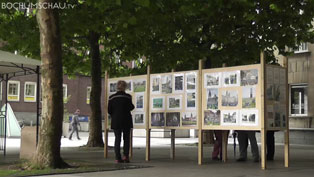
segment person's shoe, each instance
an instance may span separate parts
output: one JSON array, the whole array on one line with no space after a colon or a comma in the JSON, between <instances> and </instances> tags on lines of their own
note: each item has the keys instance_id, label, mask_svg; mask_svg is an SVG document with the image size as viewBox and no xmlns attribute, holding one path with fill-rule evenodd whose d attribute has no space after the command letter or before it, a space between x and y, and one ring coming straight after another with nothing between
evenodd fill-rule
<instances>
[{"instance_id":1,"label":"person's shoe","mask_svg":"<svg viewBox=\"0 0 314 177\"><path fill-rule=\"evenodd\" d=\"M70 137L69 140L72 140Z\"/></svg>"},{"instance_id":2,"label":"person's shoe","mask_svg":"<svg viewBox=\"0 0 314 177\"><path fill-rule=\"evenodd\" d=\"M246 158L241 158L237 159L237 162L242 162L246 161Z\"/></svg>"},{"instance_id":3,"label":"person's shoe","mask_svg":"<svg viewBox=\"0 0 314 177\"><path fill-rule=\"evenodd\" d=\"M120 159L116 160L115 159L115 163L123 163L124 161Z\"/></svg>"},{"instance_id":4,"label":"person's shoe","mask_svg":"<svg viewBox=\"0 0 314 177\"><path fill-rule=\"evenodd\" d=\"M79 140L81 140L81 138L76 138Z\"/></svg>"},{"instance_id":5,"label":"person's shoe","mask_svg":"<svg viewBox=\"0 0 314 177\"><path fill-rule=\"evenodd\" d=\"M124 163L130 163L129 157L124 156L122 160L123 160Z\"/></svg>"}]
</instances>

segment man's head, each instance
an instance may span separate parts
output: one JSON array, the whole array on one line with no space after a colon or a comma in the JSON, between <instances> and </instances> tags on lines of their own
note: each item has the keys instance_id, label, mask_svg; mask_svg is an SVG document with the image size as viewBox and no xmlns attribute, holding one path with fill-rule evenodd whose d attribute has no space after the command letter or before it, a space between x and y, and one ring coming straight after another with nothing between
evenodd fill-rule
<instances>
[{"instance_id":1,"label":"man's head","mask_svg":"<svg viewBox=\"0 0 314 177\"><path fill-rule=\"evenodd\" d=\"M75 114L80 114L80 109L77 109L75 112Z\"/></svg>"},{"instance_id":2,"label":"man's head","mask_svg":"<svg viewBox=\"0 0 314 177\"><path fill-rule=\"evenodd\" d=\"M127 83L125 81L121 80L120 79L117 83L117 90L120 91L125 91L127 86Z\"/></svg>"}]
</instances>

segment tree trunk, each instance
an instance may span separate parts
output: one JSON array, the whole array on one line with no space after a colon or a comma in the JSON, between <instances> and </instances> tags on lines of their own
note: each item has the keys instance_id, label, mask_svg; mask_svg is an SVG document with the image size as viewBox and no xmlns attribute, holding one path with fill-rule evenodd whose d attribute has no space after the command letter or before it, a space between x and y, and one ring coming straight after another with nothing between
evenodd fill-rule
<instances>
[{"instance_id":1,"label":"tree trunk","mask_svg":"<svg viewBox=\"0 0 314 177\"><path fill-rule=\"evenodd\" d=\"M89 34L88 39L90 47L91 61L91 73L92 83L90 99L91 112L91 116L89 120L89 138L87 144L88 147L103 147L104 143L102 137L102 124L101 103L101 91L102 87L101 74L101 63L99 47L99 43L98 43L100 36L99 34L92 31Z\"/></svg>"},{"instance_id":2,"label":"tree trunk","mask_svg":"<svg viewBox=\"0 0 314 177\"><path fill-rule=\"evenodd\" d=\"M33 161L33 165L37 167L44 168L48 167L53 168L59 168L66 165L62 159L60 153L61 137L62 133L63 111L63 93L62 89L63 77L61 51L61 39L60 35L58 14L57 10L47 9L41 8L43 9L38 9L37 17L40 33L40 43L42 66L41 64L42 108L42 113L38 146ZM54 1L48 0L39 0L39 3L51 3Z\"/></svg>"}]
</instances>

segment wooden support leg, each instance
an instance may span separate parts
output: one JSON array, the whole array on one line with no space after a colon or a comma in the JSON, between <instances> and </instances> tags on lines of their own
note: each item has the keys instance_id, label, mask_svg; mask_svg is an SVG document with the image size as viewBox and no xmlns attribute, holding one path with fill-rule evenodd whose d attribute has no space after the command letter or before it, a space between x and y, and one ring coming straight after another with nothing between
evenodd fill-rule
<instances>
[{"instance_id":1,"label":"wooden support leg","mask_svg":"<svg viewBox=\"0 0 314 177\"><path fill-rule=\"evenodd\" d=\"M146 159L144 160L149 161L150 161L150 141L151 129L146 129Z\"/></svg>"},{"instance_id":2,"label":"wooden support leg","mask_svg":"<svg viewBox=\"0 0 314 177\"><path fill-rule=\"evenodd\" d=\"M262 129L261 132L261 167L264 171L265 170L267 166L266 159L266 133L265 129Z\"/></svg>"},{"instance_id":3,"label":"wooden support leg","mask_svg":"<svg viewBox=\"0 0 314 177\"><path fill-rule=\"evenodd\" d=\"M203 130L199 129L198 132L198 164L201 165L202 165L203 159Z\"/></svg>"},{"instance_id":4,"label":"wooden support leg","mask_svg":"<svg viewBox=\"0 0 314 177\"><path fill-rule=\"evenodd\" d=\"M108 129L105 129L104 132L104 158L108 158Z\"/></svg>"},{"instance_id":5,"label":"wooden support leg","mask_svg":"<svg viewBox=\"0 0 314 177\"><path fill-rule=\"evenodd\" d=\"M175 129L171 129L171 148L170 157L173 161L175 158Z\"/></svg>"},{"instance_id":6,"label":"wooden support leg","mask_svg":"<svg viewBox=\"0 0 314 177\"><path fill-rule=\"evenodd\" d=\"M285 153L284 160L285 167L289 167L289 131L285 130L285 143L284 148L285 150L284 155Z\"/></svg>"},{"instance_id":7,"label":"wooden support leg","mask_svg":"<svg viewBox=\"0 0 314 177\"><path fill-rule=\"evenodd\" d=\"M227 153L228 137L229 131L223 130L222 133L222 154L223 158L222 156L222 161L225 162L227 161Z\"/></svg>"},{"instance_id":8,"label":"wooden support leg","mask_svg":"<svg viewBox=\"0 0 314 177\"><path fill-rule=\"evenodd\" d=\"M133 155L133 129L131 129L130 132L130 143L129 154L129 158L132 159Z\"/></svg>"}]
</instances>

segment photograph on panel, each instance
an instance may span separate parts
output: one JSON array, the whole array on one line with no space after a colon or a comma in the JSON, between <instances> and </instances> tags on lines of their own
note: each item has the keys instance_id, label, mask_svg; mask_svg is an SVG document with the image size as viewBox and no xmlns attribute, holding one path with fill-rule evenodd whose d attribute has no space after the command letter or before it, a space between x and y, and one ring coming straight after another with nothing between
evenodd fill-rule
<instances>
[{"instance_id":1,"label":"photograph on panel","mask_svg":"<svg viewBox=\"0 0 314 177\"><path fill-rule=\"evenodd\" d=\"M184 114L183 112L181 119L182 117L182 126L196 126L197 124L197 119L196 112L185 112Z\"/></svg>"},{"instance_id":2,"label":"photograph on panel","mask_svg":"<svg viewBox=\"0 0 314 177\"><path fill-rule=\"evenodd\" d=\"M240 125L249 126L257 126L258 124L259 119L258 118L258 110L256 109L242 109L240 112Z\"/></svg>"},{"instance_id":3,"label":"photograph on panel","mask_svg":"<svg viewBox=\"0 0 314 177\"><path fill-rule=\"evenodd\" d=\"M133 115L133 121L134 125L145 125L145 116L144 112L134 112Z\"/></svg>"},{"instance_id":4,"label":"photograph on panel","mask_svg":"<svg viewBox=\"0 0 314 177\"><path fill-rule=\"evenodd\" d=\"M133 81L133 86L134 92L145 92L146 86L146 80L144 79L138 79Z\"/></svg>"},{"instance_id":5,"label":"photograph on panel","mask_svg":"<svg viewBox=\"0 0 314 177\"><path fill-rule=\"evenodd\" d=\"M231 72L227 72L223 73L223 84L225 87L236 86L240 86L240 71L235 71Z\"/></svg>"},{"instance_id":6,"label":"photograph on panel","mask_svg":"<svg viewBox=\"0 0 314 177\"><path fill-rule=\"evenodd\" d=\"M252 86L254 87L242 87L242 108L255 108L256 106L256 87Z\"/></svg>"},{"instance_id":7,"label":"photograph on panel","mask_svg":"<svg viewBox=\"0 0 314 177\"><path fill-rule=\"evenodd\" d=\"M186 95L186 109L196 109L196 93L194 92L187 92Z\"/></svg>"},{"instance_id":8,"label":"photograph on panel","mask_svg":"<svg viewBox=\"0 0 314 177\"><path fill-rule=\"evenodd\" d=\"M241 70L241 86L256 85L258 82L258 70L256 69L252 69L250 70Z\"/></svg>"},{"instance_id":9,"label":"photograph on panel","mask_svg":"<svg viewBox=\"0 0 314 177\"><path fill-rule=\"evenodd\" d=\"M180 112L167 112L166 115L166 126L170 126L179 127L180 125Z\"/></svg>"},{"instance_id":10,"label":"photograph on panel","mask_svg":"<svg viewBox=\"0 0 314 177\"><path fill-rule=\"evenodd\" d=\"M268 105L267 107L267 111L266 115L267 117L267 121L266 121L268 125L268 127L273 127L275 126L274 115L274 110L273 105Z\"/></svg>"},{"instance_id":11,"label":"photograph on panel","mask_svg":"<svg viewBox=\"0 0 314 177\"><path fill-rule=\"evenodd\" d=\"M284 105L280 105L280 111L279 111L281 114L281 125L282 127L286 127L286 105L282 104Z\"/></svg>"},{"instance_id":12,"label":"photograph on panel","mask_svg":"<svg viewBox=\"0 0 314 177\"><path fill-rule=\"evenodd\" d=\"M279 103L275 103L277 104L274 104L274 126L278 128L279 127L281 127L281 116L280 107Z\"/></svg>"},{"instance_id":13,"label":"photograph on panel","mask_svg":"<svg viewBox=\"0 0 314 177\"><path fill-rule=\"evenodd\" d=\"M216 88L221 86L221 73L208 73L204 75L204 82L205 82L204 84L206 88L207 88L215 87Z\"/></svg>"},{"instance_id":14,"label":"photograph on panel","mask_svg":"<svg viewBox=\"0 0 314 177\"><path fill-rule=\"evenodd\" d=\"M274 68L273 69L273 74L274 78L272 79L274 79L274 83L276 84L280 84L280 68L276 68L278 67Z\"/></svg>"},{"instance_id":15,"label":"photograph on panel","mask_svg":"<svg viewBox=\"0 0 314 177\"><path fill-rule=\"evenodd\" d=\"M153 97L152 100L152 109L155 110L164 110L165 108L164 97Z\"/></svg>"},{"instance_id":16,"label":"photograph on panel","mask_svg":"<svg viewBox=\"0 0 314 177\"><path fill-rule=\"evenodd\" d=\"M278 84L274 84L273 87L274 91L273 89L274 99L276 101L280 101L280 96L281 94L280 89L280 85Z\"/></svg>"},{"instance_id":17,"label":"photograph on panel","mask_svg":"<svg viewBox=\"0 0 314 177\"><path fill-rule=\"evenodd\" d=\"M207 109L218 109L218 89L216 88L208 88L207 91Z\"/></svg>"},{"instance_id":18,"label":"photograph on panel","mask_svg":"<svg viewBox=\"0 0 314 177\"><path fill-rule=\"evenodd\" d=\"M281 127L281 113L279 112L275 112L275 121L274 119L275 123L275 127Z\"/></svg>"},{"instance_id":19,"label":"photograph on panel","mask_svg":"<svg viewBox=\"0 0 314 177\"><path fill-rule=\"evenodd\" d=\"M266 66L266 83L269 84L273 84L274 82L274 68L269 66Z\"/></svg>"},{"instance_id":20,"label":"photograph on panel","mask_svg":"<svg viewBox=\"0 0 314 177\"><path fill-rule=\"evenodd\" d=\"M222 106L226 106L235 107L238 105L238 91L236 90L226 90L222 91Z\"/></svg>"},{"instance_id":21,"label":"photograph on panel","mask_svg":"<svg viewBox=\"0 0 314 177\"><path fill-rule=\"evenodd\" d=\"M220 110L207 110L209 111L204 111L204 123L205 127L207 125L211 126L212 125L220 125L221 120L219 119L221 119L221 115L219 114L221 114Z\"/></svg>"},{"instance_id":22,"label":"photograph on panel","mask_svg":"<svg viewBox=\"0 0 314 177\"><path fill-rule=\"evenodd\" d=\"M274 92L275 88L274 84L267 84L266 91L266 99L270 101L274 100Z\"/></svg>"},{"instance_id":23,"label":"photograph on panel","mask_svg":"<svg viewBox=\"0 0 314 177\"><path fill-rule=\"evenodd\" d=\"M133 91L132 88L132 80L126 80L127 86L125 91L128 92L132 92Z\"/></svg>"},{"instance_id":24,"label":"photograph on panel","mask_svg":"<svg viewBox=\"0 0 314 177\"><path fill-rule=\"evenodd\" d=\"M163 94L167 94L172 93L172 75L166 75L161 77L162 91Z\"/></svg>"},{"instance_id":25,"label":"photograph on panel","mask_svg":"<svg viewBox=\"0 0 314 177\"><path fill-rule=\"evenodd\" d=\"M136 102L135 106L136 104L135 108L138 109L144 109L144 93L136 93L135 96L135 104Z\"/></svg>"},{"instance_id":26,"label":"photograph on panel","mask_svg":"<svg viewBox=\"0 0 314 177\"><path fill-rule=\"evenodd\" d=\"M174 74L174 92L183 92L184 88L184 74Z\"/></svg>"},{"instance_id":27,"label":"photograph on panel","mask_svg":"<svg viewBox=\"0 0 314 177\"><path fill-rule=\"evenodd\" d=\"M160 92L160 76L153 76L151 80L151 93L154 94L159 94Z\"/></svg>"},{"instance_id":28,"label":"photograph on panel","mask_svg":"<svg viewBox=\"0 0 314 177\"><path fill-rule=\"evenodd\" d=\"M109 85L109 92L112 93L116 92L117 90L117 82L110 82Z\"/></svg>"},{"instance_id":29,"label":"photograph on panel","mask_svg":"<svg viewBox=\"0 0 314 177\"><path fill-rule=\"evenodd\" d=\"M168 97L168 103L167 101L168 108L166 108L172 110L175 109L181 109L182 100L182 96L168 96L167 99Z\"/></svg>"},{"instance_id":30,"label":"photograph on panel","mask_svg":"<svg viewBox=\"0 0 314 177\"><path fill-rule=\"evenodd\" d=\"M225 125L237 125L238 123L238 111L236 110L223 110L221 111L222 123L220 124Z\"/></svg>"},{"instance_id":31,"label":"photograph on panel","mask_svg":"<svg viewBox=\"0 0 314 177\"><path fill-rule=\"evenodd\" d=\"M186 90L196 90L196 73L192 72L194 73L187 73L186 76Z\"/></svg>"},{"instance_id":32,"label":"photograph on panel","mask_svg":"<svg viewBox=\"0 0 314 177\"><path fill-rule=\"evenodd\" d=\"M164 113L159 113L160 112L156 113L151 113L151 126L164 126L165 124L165 122Z\"/></svg>"}]
</instances>

